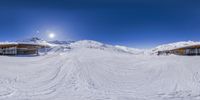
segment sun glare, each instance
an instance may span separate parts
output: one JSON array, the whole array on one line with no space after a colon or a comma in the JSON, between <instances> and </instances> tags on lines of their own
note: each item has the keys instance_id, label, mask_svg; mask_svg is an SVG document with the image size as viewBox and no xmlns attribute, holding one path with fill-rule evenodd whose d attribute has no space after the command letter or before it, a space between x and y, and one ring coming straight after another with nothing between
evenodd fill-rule
<instances>
[{"instance_id":1,"label":"sun glare","mask_svg":"<svg viewBox=\"0 0 200 100\"><path fill-rule=\"evenodd\" d=\"M53 39L55 36L55 34L53 33L49 33L49 38Z\"/></svg>"}]
</instances>

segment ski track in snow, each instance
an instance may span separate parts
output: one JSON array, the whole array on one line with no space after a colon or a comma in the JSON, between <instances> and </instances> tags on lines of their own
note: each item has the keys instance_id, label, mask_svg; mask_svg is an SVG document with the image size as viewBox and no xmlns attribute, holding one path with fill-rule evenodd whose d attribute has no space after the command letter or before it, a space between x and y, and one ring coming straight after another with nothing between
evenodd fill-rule
<instances>
[{"instance_id":1,"label":"ski track in snow","mask_svg":"<svg viewBox=\"0 0 200 100\"><path fill-rule=\"evenodd\" d=\"M120 53L97 49L85 48L79 48L66 52L60 52L61 51L58 47L55 51L57 51L44 56L32 57L14 57L0 56L0 100L200 100L200 57L172 56L161 56L139 55Z\"/></svg>"}]
</instances>

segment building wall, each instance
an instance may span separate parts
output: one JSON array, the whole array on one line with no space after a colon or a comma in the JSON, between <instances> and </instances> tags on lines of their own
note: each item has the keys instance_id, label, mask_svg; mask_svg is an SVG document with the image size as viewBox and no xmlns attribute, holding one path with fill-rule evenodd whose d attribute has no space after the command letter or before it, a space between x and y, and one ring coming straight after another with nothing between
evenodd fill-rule
<instances>
[{"instance_id":1,"label":"building wall","mask_svg":"<svg viewBox=\"0 0 200 100\"><path fill-rule=\"evenodd\" d=\"M193 48L191 49L186 49L185 53L187 54L185 55L200 55L200 48Z\"/></svg>"},{"instance_id":2,"label":"building wall","mask_svg":"<svg viewBox=\"0 0 200 100\"><path fill-rule=\"evenodd\" d=\"M20 55L24 55L37 54L38 52L37 51L39 50L35 49L23 49L19 48L18 50L17 48L17 54Z\"/></svg>"},{"instance_id":3,"label":"building wall","mask_svg":"<svg viewBox=\"0 0 200 100\"><path fill-rule=\"evenodd\" d=\"M4 53L3 52L3 49L1 47L0 49L0 54Z\"/></svg>"},{"instance_id":4,"label":"building wall","mask_svg":"<svg viewBox=\"0 0 200 100\"><path fill-rule=\"evenodd\" d=\"M16 55L17 53L17 48L15 47L8 47L4 48L0 48L0 54L5 55Z\"/></svg>"},{"instance_id":5,"label":"building wall","mask_svg":"<svg viewBox=\"0 0 200 100\"><path fill-rule=\"evenodd\" d=\"M186 48L181 48L172 50L164 51L160 51L159 50L158 55L167 55L171 54L182 55L200 55L200 47L190 47Z\"/></svg>"},{"instance_id":6,"label":"building wall","mask_svg":"<svg viewBox=\"0 0 200 100\"><path fill-rule=\"evenodd\" d=\"M38 54L38 49L41 47L34 45L25 45L22 44L18 45L2 45L4 46L0 45L0 55L27 55L34 54Z\"/></svg>"}]
</instances>

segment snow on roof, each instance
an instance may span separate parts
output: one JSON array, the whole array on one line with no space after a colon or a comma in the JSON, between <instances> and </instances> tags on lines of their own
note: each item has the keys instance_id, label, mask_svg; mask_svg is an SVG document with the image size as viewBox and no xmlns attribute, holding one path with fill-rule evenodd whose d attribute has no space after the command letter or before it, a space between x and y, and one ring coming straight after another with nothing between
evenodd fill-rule
<instances>
[{"instance_id":1,"label":"snow on roof","mask_svg":"<svg viewBox=\"0 0 200 100\"><path fill-rule=\"evenodd\" d=\"M15 44L19 44L16 42L0 42L0 45L6 45Z\"/></svg>"},{"instance_id":2,"label":"snow on roof","mask_svg":"<svg viewBox=\"0 0 200 100\"><path fill-rule=\"evenodd\" d=\"M158 46L152 50L156 51L160 51L171 50L179 48L188 47L189 46L200 45L200 42L190 41L182 41L184 42L179 42L167 44L162 45Z\"/></svg>"}]
</instances>

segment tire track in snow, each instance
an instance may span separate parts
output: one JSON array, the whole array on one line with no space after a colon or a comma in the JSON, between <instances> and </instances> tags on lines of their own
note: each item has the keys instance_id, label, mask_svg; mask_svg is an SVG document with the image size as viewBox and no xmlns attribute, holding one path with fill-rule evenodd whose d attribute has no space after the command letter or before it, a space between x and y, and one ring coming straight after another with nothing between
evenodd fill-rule
<instances>
[{"instance_id":1,"label":"tire track in snow","mask_svg":"<svg viewBox=\"0 0 200 100\"><path fill-rule=\"evenodd\" d=\"M16 90L16 93L14 93L15 96L12 97L20 96L20 98L26 98L41 97L45 97L45 95L50 95L54 93L59 89L59 85L64 82L60 82L63 81L64 81L65 78L70 70L71 69L67 67L67 64L69 64L69 59L67 58L63 58L56 64L54 64L58 66L53 66L51 67L55 67L56 71L52 74L45 80L40 81L39 80L37 84L39 84L36 89L29 89L25 88L25 89L19 87L17 88L16 89L17 85L15 86ZM6 94L5 94L1 96L0 97L1 98L5 97L7 94L7 97L12 94L13 95L13 91L12 93ZM31 86L26 86L29 87L33 87Z\"/></svg>"},{"instance_id":2,"label":"tire track in snow","mask_svg":"<svg viewBox=\"0 0 200 100\"><path fill-rule=\"evenodd\" d=\"M47 98L50 94L51 95L56 92L59 88L59 85L64 82L60 82L63 81L64 81L65 76L67 76L67 74L68 74L64 65L66 64L62 62L64 61L59 62L62 64L62 65L57 68L55 74L52 75L50 79L42 81L42 82L39 83L41 84L45 84L42 86L38 86L38 89L34 90L30 90L30 92L26 91L23 93L25 93L25 97L42 97L44 98L46 94ZM34 91L34 93L31 92Z\"/></svg>"}]
</instances>

